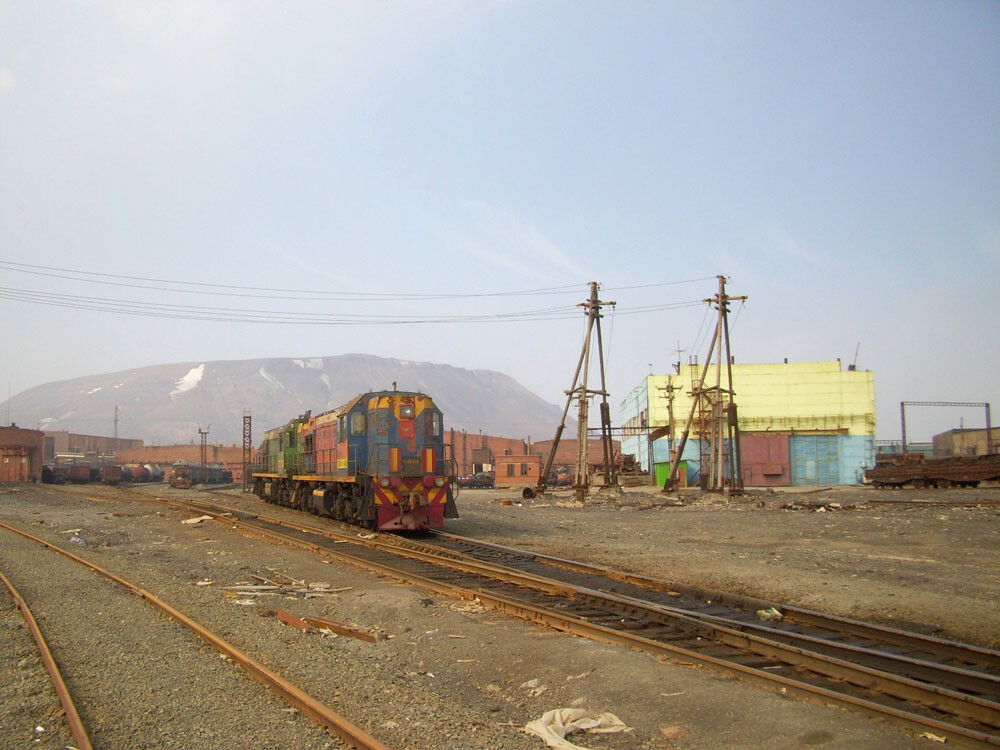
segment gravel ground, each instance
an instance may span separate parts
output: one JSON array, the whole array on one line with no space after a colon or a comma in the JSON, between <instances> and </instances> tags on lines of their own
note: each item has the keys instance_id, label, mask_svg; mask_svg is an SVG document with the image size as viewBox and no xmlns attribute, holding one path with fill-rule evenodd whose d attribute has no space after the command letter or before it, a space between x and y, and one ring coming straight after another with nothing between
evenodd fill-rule
<instances>
[{"instance_id":1,"label":"gravel ground","mask_svg":"<svg viewBox=\"0 0 1000 750\"><path fill-rule=\"evenodd\" d=\"M717 496L686 495L687 506L670 507L656 490L628 489L618 505L594 502L580 508L556 506L572 502L571 493L560 492L527 502L511 491L464 491L459 501L463 517L448 526L453 532L526 549L834 613L1000 649L1000 505L976 505L980 502L1000 502L1000 488L882 491L864 488L822 491L755 493L725 503ZM872 501L950 501L957 505L884 504Z\"/></svg>"},{"instance_id":2,"label":"gravel ground","mask_svg":"<svg viewBox=\"0 0 1000 750\"><path fill-rule=\"evenodd\" d=\"M927 745L913 734L836 708L804 703L707 670L658 661L647 655L558 633L345 566L326 564L306 554L243 537L218 524L182 525L183 514L140 502L98 500L26 486L0 489L0 520L31 531L134 581L214 631L394 748L542 748L542 743L517 729L549 709L577 705L595 713L612 711L634 730L626 734L573 736L590 748L903 748ZM900 540L883 547L886 528L903 529L917 542L938 515L961 565L926 566L917 591L983 563L976 580L957 581L951 596L970 600L996 589L997 507L982 510L881 508L862 512L779 511L751 504L636 510L600 504L579 508L557 508L558 495L522 505L503 505L513 492L464 492L452 531L670 578L851 613L884 607L867 597L895 587L913 562L896 560ZM338 747L337 743L191 634L99 576L7 531L0 531L0 567L22 591L50 642L98 748ZM0 714L0 748L35 746L34 726L43 725L52 748L68 741L52 720L55 697L7 596L0 617L0 681L4 707ZM226 586L280 574L344 591L309 599L287 592L262 596L245 606ZM308 635L283 625L272 614L280 606L298 615L327 616L383 635L375 645L352 638ZM882 619L938 624L918 596L895 597ZM892 574L887 578L835 563L850 535L860 537L849 547L875 557L864 565ZM996 630L996 616L985 597L968 617ZM256 499L234 496L232 503L260 510ZM660 498L632 493L642 508ZM860 520L878 518L881 535ZM299 517L295 512L263 506L270 513ZM922 547L912 558L941 557ZM807 568L812 555L827 568Z\"/></svg>"}]
</instances>

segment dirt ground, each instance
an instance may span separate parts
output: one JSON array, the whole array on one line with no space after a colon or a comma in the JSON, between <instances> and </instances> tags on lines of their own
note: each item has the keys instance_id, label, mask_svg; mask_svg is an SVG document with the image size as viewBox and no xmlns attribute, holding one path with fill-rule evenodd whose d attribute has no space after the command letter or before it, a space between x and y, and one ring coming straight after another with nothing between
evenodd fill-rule
<instances>
[{"instance_id":1,"label":"dirt ground","mask_svg":"<svg viewBox=\"0 0 1000 750\"><path fill-rule=\"evenodd\" d=\"M0 521L25 528L138 583L259 659L394 748L543 748L518 728L550 709L573 706L617 715L633 730L624 734L571 736L579 745L590 748L926 748L927 739L846 710L805 703L708 670L659 661L647 655L560 634L455 600L241 536L218 524L184 525L181 513L139 502L97 500L24 486L0 488ZM1000 506L923 507L867 505L856 510L779 510L781 504L862 503L872 491L758 495L725 504L695 498L686 507L666 507L657 493L629 490L621 506L599 502L566 508L566 492L523 503L512 491L463 491L458 500L462 518L448 522L453 532L662 577L910 627L986 645L997 645ZM50 641L98 747L317 748L340 746L194 637L151 611L140 601L33 543L0 529L0 568L22 590ZM54 717L54 697L45 691L26 631L0 591L0 748L64 747L69 739ZM299 633L272 616L278 606L300 615L326 616L380 634L378 643ZM275 572L342 590L314 598L290 591L239 601L227 587ZM276 514L298 515L234 493L232 503ZM1000 499L997 489L947 492L972 502ZM164 497L177 491L152 488Z\"/></svg>"},{"instance_id":2,"label":"dirt ground","mask_svg":"<svg viewBox=\"0 0 1000 750\"><path fill-rule=\"evenodd\" d=\"M790 490L752 493L726 501L719 496L693 492L681 496L687 504L678 508L662 504L665 497L654 488L629 488L615 506L595 500L580 508L558 507L573 501L572 492L560 491L535 500L522 500L515 491L462 490L459 504L463 517L450 524L451 531L500 543L645 574L834 613L990 647L1000 648L1000 503L1000 493L1000 487L974 489L881 491L868 488L839 488L819 492ZM951 502L956 505L920 505L928 501Z\"/></svg>"}]
</instances>

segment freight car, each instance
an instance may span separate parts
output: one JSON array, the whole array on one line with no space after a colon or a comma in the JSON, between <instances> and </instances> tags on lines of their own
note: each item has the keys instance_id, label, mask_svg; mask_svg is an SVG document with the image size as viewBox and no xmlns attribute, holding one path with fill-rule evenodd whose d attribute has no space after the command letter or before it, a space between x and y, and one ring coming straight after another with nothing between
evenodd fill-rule
<instances>
[{"instance_id":1,"label":"freight car","mask_svg":"<svg viewBox=\"0 0 1000 750\"><path fill-rule=\"evenodd\" d=\"M182 460L172 464L169 483L171 487L183 489L191 488L194 484L229 484L233 481L232 472L218 464L210 464L204 465L192 463Z\"/></svg>"},{"instance_id":2,"label":"freight car","mask_svg":"<svg viewBox=\"0 0 1000 750\"><path fill-rule=\"evenodd\" d=\"M960 456L933 458L920 454L879 455L875 468L865 471L865 479L877 488L897 488L905 486L945 488L952 487L977 487L981 481L1000 481L1000 453L978 456Z\"/></svg>"},{"instance_id":3,"label":"freight car","mask_svg":"<svg viewBox=\"0 0 1000 750\"><path fill-rule=\"evenodd\" d=\"M279 427L267 431L260 450L262 469L253 473L254 493L264 501L307 511L380 530L414 530L443 528L444 519L458 517L453 495L454 461L443 438L442 414L428 395L394 390L362 393L345 405L313 417L309 411Z\"/></svg>"}]
</instances>

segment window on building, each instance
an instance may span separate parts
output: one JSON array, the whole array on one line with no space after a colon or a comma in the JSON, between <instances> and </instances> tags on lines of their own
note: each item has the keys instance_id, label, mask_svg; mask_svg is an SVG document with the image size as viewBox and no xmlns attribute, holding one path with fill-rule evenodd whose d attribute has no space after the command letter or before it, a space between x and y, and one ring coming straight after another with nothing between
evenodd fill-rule
<instances>
[{"instance_id":1,"label":"window on building","mask_svg":"<svg viewBox=\"0 0 1000 750\"><path fill-rule=\"evenodd\" d=\"M515 476L514 468L515 470L514 464L511 463L506 466L507 471L506 476L511 477Z\"/></svg>"},{"instance_id":2,"label":"window on building","mask_svg":"<svg viewBox=\"0 0 1000 750\"><path fill-rule=\"evenodd\" d=\"M521 463L521 476L525 476L529 474L529 464L527 463Z\"/></svg>"}]
</instances>

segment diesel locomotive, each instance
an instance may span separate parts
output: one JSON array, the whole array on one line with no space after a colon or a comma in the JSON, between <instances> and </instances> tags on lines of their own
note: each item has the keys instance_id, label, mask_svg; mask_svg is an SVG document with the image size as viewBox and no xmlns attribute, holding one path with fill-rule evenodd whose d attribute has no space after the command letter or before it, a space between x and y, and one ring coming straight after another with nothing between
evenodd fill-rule
<instances>
[{"instance_id":1,"label":"diesel locomotive","mask_svg":"<svg viewBox=\"0 0 1000 750\"><path fill-rule=\"evenodd\" d=\"M453 495L454 463L444 439L442 413L427 394L394 390L362 393L344 405L313 417L310 411L266 432L260 451L261 467L252 474L254 493L266 502L303 510L379 530L415 530L443 528L445 518L458 517Z\"/></svg>"}]
</instances>

